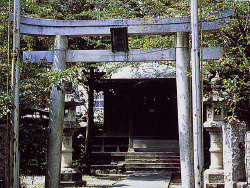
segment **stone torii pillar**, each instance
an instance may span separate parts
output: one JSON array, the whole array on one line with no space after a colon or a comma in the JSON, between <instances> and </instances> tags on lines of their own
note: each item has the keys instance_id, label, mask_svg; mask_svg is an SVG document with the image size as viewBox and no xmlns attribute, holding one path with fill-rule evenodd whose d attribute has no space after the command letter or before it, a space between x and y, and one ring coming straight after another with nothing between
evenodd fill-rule
<instances>
[{"instance_id":1,"label":"stone torii pillar","mask_svg":"<svg viewBox=\"0 0 250 188\"><path fill-rule=\"evenodd\" d=\"M190 70L190 66L189 43L189 33L185 32L177 32L176 35L176 77L177 93L178 115L179 140L180 153L181 169L181 176L182 184L185 185L185 188L194 188L194 169L193 162L194 164L193 157L194 153L193 152L193 138L192 134L193 134L192 124L191 91L191 81L189 76L187 75Z\"/></svg>"},{"instance_id":2,"label":"stone torii pillar","mask_svg":"<svg viewBox=\"0 0 250 188\"><path fill-rule=\"evenodd\" d=\"M59 187L60 178L61 160L62 136L63 132L64 110L64 106L65 94L64 85L62 85L59 90L57 87L53 87L51 91L50 104L50 108L49 129L48 133L47 166L47 173L45 181L45 186L48 188L52 188ZM53 70L63 71L66 66L66 51L68 47L68 40L66 36L57 35L54 42L53 65Z\"/></svg>"}]
</instances>

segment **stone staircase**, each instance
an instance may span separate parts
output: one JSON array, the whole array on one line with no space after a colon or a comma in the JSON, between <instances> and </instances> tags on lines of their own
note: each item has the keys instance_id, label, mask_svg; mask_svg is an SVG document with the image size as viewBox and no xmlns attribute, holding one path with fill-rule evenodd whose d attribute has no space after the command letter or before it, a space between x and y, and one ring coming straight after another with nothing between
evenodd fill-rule
<instances>
[{"instance_id":1,"label":"stone staircase","mask_svg":"<svg viewBox=\"0 0 250 188\"><path fill-rule=\"evenodd\" d=\"M112 162L108 164L109 163L103 164L98 164L92 165L92 169L97 170L97 172L102 172L100 171L109 172L121 172L142 171L169 171L178 172L180 169L180 161L179 154L178 154L174 152L128 152L124 153L124 158L123 160L117 161L112 160Z\"/></svg>"},{"instance_id":2,"label":"stone staircase","mask_svg":"<svg viewBox=\"0 0 250 188\"><path fill-rule=\"evenodd\" d=\"M124 169L127 171L158 171L165 170L178 171L180 168L180 160L179 155L174 152L130 152L132 153L127 153L126 158L125 156Z\"/></svg>"}]
</instances>

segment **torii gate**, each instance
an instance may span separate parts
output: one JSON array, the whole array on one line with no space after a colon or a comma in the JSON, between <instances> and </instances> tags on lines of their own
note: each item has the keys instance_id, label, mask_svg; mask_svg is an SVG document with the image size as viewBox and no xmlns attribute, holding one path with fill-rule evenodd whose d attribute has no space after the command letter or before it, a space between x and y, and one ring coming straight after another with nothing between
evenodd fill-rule
<instances>
[{"instance_id":1,"label":"torii gate","mask_svg":"<svg viewBox=\"0 0 250 188\"><path fill-rule=\"evenodd\" d=\"M20 33L28 35L38 35L55 36L54 51L43 51L37 52L27 51L23 53L23 58L35 63L42 59L46 62L53 62L53 70L62 70L66 68L65 62L101 62L158 61L176 61L176 79L177 89L178 117L179 135L182 183L187 187L193 187L193 180L194 176L193 167L193 148L192 115L191 94L190 87L191 83L189 78L185 73L190 70L189 32L191 32L190 17L178 18L167 18L156 21L145 19L106 20L87 20L69 21L40 19L21 16ZM128 35L138 35L175 34L176 42L176 47L171 49L149 49L145 50L137 49L131 49L127 52L117 52L115 53L110 50L67 50L68 47L67 36L110 36L110 28L116 28L118 27L128 27ZM54 139L57 145L49 146L52 151L48 153L48 161L49 166L48 173L50 176L47 183L48 187L58 187L60 170L60 154L59 156L62 137L63 113L64 93L60 91L56 88L52 88L50 110L50 121L49 126L51 130L49 134L50 140ZM222 13L217 20L206 20L202 22L202 31L218 30L227 26L221 19L227 19L232 13L230 10ZM222 57L222 48L204 48L202 56L203 60L214 59L218 59ZM56 166L57 171L52 171L51 165Z\"/></svg>"}]
</instances>

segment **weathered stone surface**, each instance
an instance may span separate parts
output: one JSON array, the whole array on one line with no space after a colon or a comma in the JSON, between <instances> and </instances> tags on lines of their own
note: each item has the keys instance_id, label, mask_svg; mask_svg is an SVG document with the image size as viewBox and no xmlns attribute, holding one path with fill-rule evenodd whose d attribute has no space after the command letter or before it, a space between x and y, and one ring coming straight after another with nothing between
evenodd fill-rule
<instances>
[{"instance_id":1,"label":"weathered stone surface","mask_svg":"<svg viewBox=\"0 0 250 188\"><path fill-rule=\"evenodd\" d=\"M209 174L208 180L209 178L209 183L224 183L224 175L222 174Z\"/></svg>"},{"instance_id":2,"label":"weathered stone surface","mask_svg":"<svg viewBox=\"0 0 250 188\"><path fill-rule=\"evenodd\" d=\"M246 131L246 126L245 122L241 122L238 120L237 120L230 122L226 123L224 127L223 128L223 155L224 163L225 187L232 187L232 188L236 186L236 182L241 181L245 181L246 177L245 168L245 152L244 148L245 142L244 140Z\"/></svg>"},{"instance_id":3,"label":"weathered stone surface","mask_svg":"<svg viewBox=\"0 0 250 188\"><path fill-rule=\"evenodd\" d=\"M247 132L245 138L245 154L246 170L246 175L247 185L250 186L250 132Z\"/></svg>"},{"instance_id":4,"label":"weathered stone surface","mask_svg":"<svg viewBox=\"0 0 250 188\"><path fill-rule=\"evenodd\" d=\"M218 188L219 187L224 187L224 170L222 169L207 169L206 171L205 169L204 176L204 186L205 188L214 187Z\"/></svg>"}]
</instances>

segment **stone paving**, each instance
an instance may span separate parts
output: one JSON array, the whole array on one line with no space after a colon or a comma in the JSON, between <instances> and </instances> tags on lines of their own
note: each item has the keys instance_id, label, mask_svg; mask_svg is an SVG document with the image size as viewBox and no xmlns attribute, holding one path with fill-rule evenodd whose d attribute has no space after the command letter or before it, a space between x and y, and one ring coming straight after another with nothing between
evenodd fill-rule
<instances>
[{"instance_id":1,"label":"stone paving","mask_svg":"<svg viewBox=\"0 0 250 188\"><path fill-rule=\"evenodd\" d=\"M171 173L155 172L138 172L129 176L124 180L114 186L115 187L134 188L167 188L169 185L171 178Z\"/></svg>"}]
</instances>

